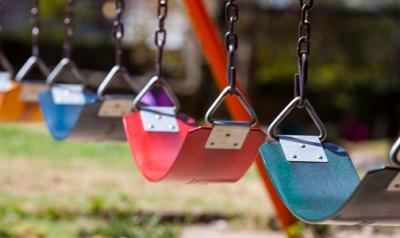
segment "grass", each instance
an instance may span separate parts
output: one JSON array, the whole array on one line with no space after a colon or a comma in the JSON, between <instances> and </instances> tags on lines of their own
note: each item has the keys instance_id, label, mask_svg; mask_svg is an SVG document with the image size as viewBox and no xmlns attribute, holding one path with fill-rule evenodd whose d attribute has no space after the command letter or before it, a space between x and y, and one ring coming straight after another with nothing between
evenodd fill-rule
<instances>
[{"instance_id":1,"label":"grass","mask_svg":"<svg viewBox=\"0 0 400 238\"><path fill-rule=\"evenodd\" d=\"M51 139L43 125L7 124L0 126L0 238L15 237L44 238L51 237L62 238L66 237L89 238L115 237L138 238L178 238L184 225L204 223L220 219L227 219L230 227L241 228L259 228L274 227L273 211L254 167L239 183L231 184L189 185L170 183L148 183L137 170L128 147L125 143L56 142ZM366 168L377 161L387 159L389 141L374 141L355 145L346 142L340 143L349 150L357 167ZM291 228L295 234L305 229L303 224Z\"/></svg>"},{"instance_id":2,"label":"grass","mask_svg":"<svg viewBox=\"0 0 400 238\"><path fill-rule=\"evenodd\" d=\"M71 161L84 160L90 160L94 158L102 164L110 166L117 166L124 169L129 162L129 165L131 161L125 159L131 157L128 147L125 143L93 143L71 142L66 143L53 141L46 132L44 127L40 124L26 125L10 124L8 125L2 125L0 128L1 137L0 138L0 146L1 144L0 156L8 159L12 159L24 157L28 157L30 159L37 159L50 161L56 163L70 163Z\"/></svg>"},{"instance_id":3,"label":"grass","mask_svg":"<svg viewBox=\"0 0 400 238\"><path fill-rule=\"evenodd\" d=\"M2 206L0 209L0 215L1 219L0 226L0 237L130 237L134 238L138 237L143 238L173 238L178 237L180 231L178 226L174 224L162 224L156 215L143 218L142 216L119 211L109 211L106 213L101 213L89 210L83 213L52 209L29 212L17 206L10 206L6 207Z\"/></svg>"},{"instance_id":4,"label":"grass","mask_svg":"<svg viewBox=\"0 0 400 238\"><path fill-rule=\"evenodd\" d=\"M256 172L253 168L242 182L232 185L180 185L172 183L154 184L145 181L134 165L128 146L124 143L57 142L52 140L42 124L6 124L0 126L0 237L111 237L170 238L179 237L181 225L196 222L196 216L202 214L221 214L244 222L250 226L257 224L266 224L266 219L272 212L267 201L261 184L258 180ZM182 217L178 223L173 220L176 215Z\"/></svg>"}]
</instances>

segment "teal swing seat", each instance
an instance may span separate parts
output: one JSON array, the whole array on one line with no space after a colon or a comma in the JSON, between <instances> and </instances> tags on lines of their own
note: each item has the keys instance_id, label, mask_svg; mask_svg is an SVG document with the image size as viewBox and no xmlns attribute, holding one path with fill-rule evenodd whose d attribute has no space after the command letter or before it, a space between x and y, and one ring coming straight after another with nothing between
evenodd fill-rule
<instances>
[{"instance_id":1,"label":"teal swing seat","mask_svg":"<svg viewBox=\"0 0 400 238\"><path fill-rule=\"evenodd\" d=\"M260 151L266 169L280 197L290 211L298 218L308 223L335 224L350 225L363 224L386 225L400 225L400 190L399 169L385 167L368 172L361 182L346 150L334 144L324 143L322 144L328 163L292 162L287 160L281 145L278 141L269 141L260 147Z\"/></svg>"}]
</instances>

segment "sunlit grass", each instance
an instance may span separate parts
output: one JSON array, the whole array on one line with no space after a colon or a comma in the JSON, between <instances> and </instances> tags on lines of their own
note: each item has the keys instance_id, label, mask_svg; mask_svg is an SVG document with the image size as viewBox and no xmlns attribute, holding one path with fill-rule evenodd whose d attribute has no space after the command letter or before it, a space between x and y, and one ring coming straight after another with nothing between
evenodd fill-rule
<instances>
[{"instance_id":1,"label":"sunlit grass","mask_svg":"<svg viewBox=\"0 0 400 238\"><path fill-rule=\"evenodd\" d=\"M186 224L164 223L157 223L158 215L172 212L186 216L185 220L190 221L193 214L221 214L235 217L239 215L237 224L252 226L264 225L267 214L273 212L265 208L268 204L263 188L258 179L256 170L252 168L244 180L235 184L211 185L177 185L169 183L155 184L148 183L140 174L132 159L127 143L70 142L57 142L52 139L43 124L2 124L0 128L0 174L3 170L0 180L0 237L111 237L170 238L177 237L181 226ZM141 217L141 212L155 215ZM237 196L240 192L248 196Z\"/></svg>"},{"instance_id":2,"label":"sunlit grass","mask_svg":"<svg viewBox=\"0 0 400 238\"><path fill-rule=\"evenodd\" d=\"M0 125L0 157L6 157L9 159L28 157L31 159L37 159L44 160L55 163L64 163L65 161L82 160L94 160L112 166L126 167L127 165L132 163L131 156L127 143L72 142L58 142L53 140L45 129L44 125L40 124L27 125L21 124L6 124L4 125Z\"/></svg>"}]
</instances>

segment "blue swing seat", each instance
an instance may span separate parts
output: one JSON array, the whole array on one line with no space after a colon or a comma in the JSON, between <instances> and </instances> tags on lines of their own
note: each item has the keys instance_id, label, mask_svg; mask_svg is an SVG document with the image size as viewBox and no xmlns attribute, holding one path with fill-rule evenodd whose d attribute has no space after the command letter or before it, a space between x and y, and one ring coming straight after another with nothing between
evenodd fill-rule
<instances>
[{"instance_id":1,"label":"blue swing seat","mask_svg":"<svg viewBox=\"0 0 400 238\"><path fill-rule=\"evenodd\" d=\"M104 127L109 128L115 126L111 123L109 118L102 120L102 118L96 116L101 104L96 94L86 89L83 93L85 99L83 103L79 105L73 104L56 104L50 91L43 92L39 96L39 101L44 117L47 126L54 139L59 140L64 140L68 137L69 139L88 140L104 140L105 136L103 133L107 131ZM116 123L117 121L120 122L122 127L121 119L114 119ZM119 138L124 138L123 132ZM93 135L93 131L99 131ZM107 121L105 126L105 122Z\"/></svg>"}]
</instances>

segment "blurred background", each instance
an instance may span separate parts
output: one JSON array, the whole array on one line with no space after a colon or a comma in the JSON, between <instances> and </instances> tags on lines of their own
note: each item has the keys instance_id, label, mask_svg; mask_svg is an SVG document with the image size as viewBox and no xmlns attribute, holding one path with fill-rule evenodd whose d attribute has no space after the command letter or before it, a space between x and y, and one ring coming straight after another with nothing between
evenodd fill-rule
<instances>
[{"instance_id":1,"label":"blurred background","mask_svg":"<svg viewBox=\"0 0 400 238\"><path fill-rule=\"evenodd\" d=\"M150 184L140 177L126 144L53 142L43 125L3 124L0 128L0 237L195 237L285 237L279 231L272 206L254 167L240 183L230 185L202 185ZM400 102L400 0L325 0L316 2L311 15L312 35L308 96L328 128L330 139L348 148L361 175L366 170L385 163L390 145L399 134ZM240 6L238 67L241 81L248 91L261 123L266 126L293 97L293 81L296 70L296 47L299 15L297 2L293 0L237 0ZM218 93L208 66L182 2L178 0L171 0L167 22L168 36L164 68L168 79L183 104L182 111L200 120ZM75 9L76 32L73 57L80 68L105 74L114 64L114 49L112 33L112 22L115 10L113 1L101 0L78 0ZM154 68L155 50L153 42L156 25L156 1L127 0L125 13L124 64L135 78L144 86ZM17 70L30 55L30 0L4 0L2 19L4 27L3 40L4 51ZM62 55L64 0L41 0L41 54L48 65L55 66ZM307 226L299 224L292 229L308 237L395 237L397 230L388 228ZM287 119L281 129L287 133L314 132L310 118L300 111ZM222 36L226 30L224 12L224 1L204 0L210 12L217 22Z\"/></svg>"}]
</instances>

